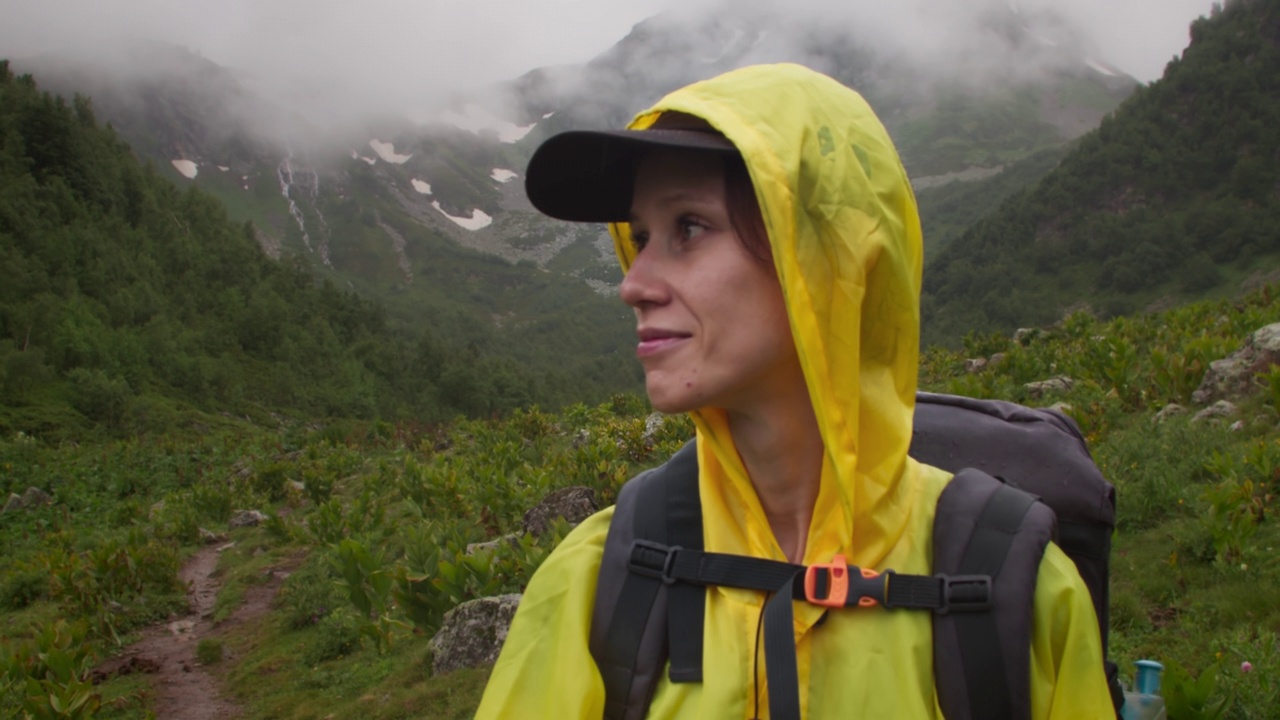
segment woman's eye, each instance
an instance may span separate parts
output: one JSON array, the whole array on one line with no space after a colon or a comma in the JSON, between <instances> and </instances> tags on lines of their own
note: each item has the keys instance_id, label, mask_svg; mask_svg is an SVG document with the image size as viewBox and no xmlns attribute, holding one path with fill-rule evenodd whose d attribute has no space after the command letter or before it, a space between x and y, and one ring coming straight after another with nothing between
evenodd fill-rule
<instances>
[{"instance_id":1,"label":"woman's eye","mask_svg":"<svg viewBox=\"0 0 1280 720\"><path fill-rule=\"evenodd\" d=\"M649 236L647 232L633 232L631 235L631 241L634 249L637 253L644 249L648 242Z\"/></svg>"},{"instance_id":2,"label":"woman's eye","mask_svg":"<svg viewBox=\"0 0 1280 720\"><path fill-rule=\"evenodd\" d=\"M690 219L682 219L679 223L681 233L681 237L685 240L690 240L696 237L706 231L706 227L697 221Z\"/></svg>"}]
</instances>

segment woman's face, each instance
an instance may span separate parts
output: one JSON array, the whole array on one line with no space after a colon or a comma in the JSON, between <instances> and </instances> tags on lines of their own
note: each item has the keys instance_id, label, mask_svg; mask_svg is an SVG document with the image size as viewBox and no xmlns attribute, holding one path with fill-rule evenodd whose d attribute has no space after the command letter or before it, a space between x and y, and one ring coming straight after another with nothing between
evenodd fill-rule
<instances>
[{"instance_id":1,"label":"woman's face","mask_svg":"<svg viewBox=\"0 0 1280 720\"><path fill-rule=\"evenodd\" d=\"M770 394L803 388L803 379L789 327L780 285L772 268L749 254L732 225L726 204L723 160L713 154L657 150L644 158L637 173L630 219L632 233L638 252L620 288L621 298L634 309L637 320L637 354L645 370L647 392L655 409L673 414L710 406L743 411L759 406Z\"/></svg>"}]
</instances>

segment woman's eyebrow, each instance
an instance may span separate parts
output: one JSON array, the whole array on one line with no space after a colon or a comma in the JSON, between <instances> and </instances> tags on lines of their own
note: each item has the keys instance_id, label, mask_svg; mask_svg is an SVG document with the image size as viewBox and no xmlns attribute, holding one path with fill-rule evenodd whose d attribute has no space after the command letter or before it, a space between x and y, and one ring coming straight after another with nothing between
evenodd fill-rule
<instances>
[{"instance_id":1,"label":"woman's eyebrow","mask_svg":"<svg viewBox=\"0 0 1280 720\"><path fill-rule=\"evenodd\" d=\"M656 204L660 206L668 206L683 203L688 203L702 205L714 205L714 199L710 193L701 193L682 189L657 197ZM630 212L628 221L633 223L637 221L637 216Z\"/></svg>"}]
</instances>

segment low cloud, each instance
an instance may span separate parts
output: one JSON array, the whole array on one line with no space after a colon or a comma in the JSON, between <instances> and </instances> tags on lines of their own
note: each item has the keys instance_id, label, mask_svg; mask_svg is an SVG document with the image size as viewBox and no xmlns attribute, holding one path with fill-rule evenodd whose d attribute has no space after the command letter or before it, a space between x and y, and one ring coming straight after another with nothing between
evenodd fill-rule
<instances>
[{"instance_id":1,"label":"low cloud","mask_svg":"<svg viewBox=\"0 0 1280 720\"><path fill-rule=\"evenodd\" d=\"M400 112L417 110L518 75L534 67L586 61L620 40L636 22L678 5L680 16L693 23L700 13L732 13L737 4L664 0L544 0L534 3L521 0L374 0L358 3L318 2L303 0L188 0L180 3L169 0L10 0L0 32L0 56L19 58L45 52L75 50L90 53L131 37L168 41L235 70L285 102L310 112ZM1146 82L1158 77L1167 61L1186 45L1189 21L1211 9L1209 0L1016 0L1026 14L1052 9L1076 26L1102 59ZM875 27L875 35L927 61L943 60L958 47L981 47L972 36L979 13L1010 5L1010 0L854 0L798 0L787 5L788 12L826 14L852 26Z\"/></svg>"}]
</instances>

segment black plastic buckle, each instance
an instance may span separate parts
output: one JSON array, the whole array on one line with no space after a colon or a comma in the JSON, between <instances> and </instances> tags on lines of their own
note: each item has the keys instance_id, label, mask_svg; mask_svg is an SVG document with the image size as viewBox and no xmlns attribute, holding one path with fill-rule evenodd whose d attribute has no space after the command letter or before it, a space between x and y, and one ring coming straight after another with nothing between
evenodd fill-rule
<instances>
[{"instance_id":1,"label":"black plastic buckle","mask_svg":"<svg viewBox=\"0 0 1280 720\"><path fill-rule=\"evenodd\" d=\"M684 549L680 546L669 546L651 541L637 539L633 541L628 566L631 571L642 576L656 578L669 585L674 583L678 580L671 574L674 567L676 553Z\"/></svg>"},{"instance_id":2,"label":"black plastic buckle","mask_svg":"<svg viewBox=\"0 0 1280 720\"><path fill-rule=\"evenodd\" d=\"M936 576L942 581L942 607L935 611L942 616L951 612L977 612L989 610L993 605L992 578L988 575L962 575L952 576L940 574Z\"/></svg>"}]
</instances>

